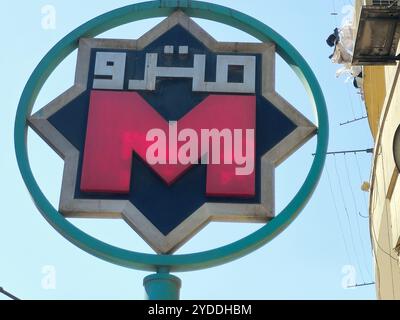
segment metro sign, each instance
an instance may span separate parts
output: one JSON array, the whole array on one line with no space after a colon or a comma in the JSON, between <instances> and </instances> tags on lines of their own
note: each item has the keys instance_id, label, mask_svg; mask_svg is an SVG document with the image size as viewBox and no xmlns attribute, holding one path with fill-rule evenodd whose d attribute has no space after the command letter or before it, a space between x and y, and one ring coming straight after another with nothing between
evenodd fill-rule
<instances>
[{"instance_id":1,"label":"metro sign","mask_svg":"<svg viewBox=\"0 0 400 320\"><path fill-rule=\"evenodd\" d=\"M59 210L67 217L104 218L123 218L157 253L172 253L210 221L267 222L274 217L274 169L316 133L316 127L285 100L275 92L275 47L273 43L236 43L218 42L181 11L177 11L137 40L93 39L81 39L79 45L75 85L28 119L30 126L62 156L65 162Z\"/></svg>"}]
</instances>

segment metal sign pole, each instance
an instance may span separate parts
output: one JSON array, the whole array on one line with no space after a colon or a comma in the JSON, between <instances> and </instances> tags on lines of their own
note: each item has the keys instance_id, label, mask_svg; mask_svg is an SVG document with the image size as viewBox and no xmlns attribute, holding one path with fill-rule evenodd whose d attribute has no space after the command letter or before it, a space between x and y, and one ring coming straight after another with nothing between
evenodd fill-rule
<instances>
[{"instance_id":1,"label":"metal sign pole","mask_svg":"<svg viewBox=\"0 0 400 320\"><path fill-rule=\"evenodd\" d=\"M180 294L181 283L181 279L168 273L164 271L158 271L158 272L145 277L143 281L143 284L145 288L146 298L149 300L179 300Z\"/></svg>"}]
</instances>

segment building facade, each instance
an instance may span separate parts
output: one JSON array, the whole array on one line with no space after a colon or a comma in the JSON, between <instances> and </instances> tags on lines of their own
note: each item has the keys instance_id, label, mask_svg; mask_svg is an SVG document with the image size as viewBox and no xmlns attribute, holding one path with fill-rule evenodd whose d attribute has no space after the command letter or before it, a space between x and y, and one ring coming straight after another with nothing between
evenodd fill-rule
<instances>
[{"instance_id":1,"label":"building facade","mask_svg":"<svg viewBox=\"0 0 400 320\"><path fill-rule=\"evenodd\" d=\"M397 58L400 52L399 44L400 28L400 1L357 0L355 12L355 39L352 66L363 66L363 82L362 87L368 118L369 124L374 141L374 149L369 187L369 212L371 240L374 252L375 272L377 296L380 299L400 299L400 266L399 262L400 244L400 186L399 171L395 164L393 148L394 134L400 123L400 65Z\"/></svg>"}]
</instances>

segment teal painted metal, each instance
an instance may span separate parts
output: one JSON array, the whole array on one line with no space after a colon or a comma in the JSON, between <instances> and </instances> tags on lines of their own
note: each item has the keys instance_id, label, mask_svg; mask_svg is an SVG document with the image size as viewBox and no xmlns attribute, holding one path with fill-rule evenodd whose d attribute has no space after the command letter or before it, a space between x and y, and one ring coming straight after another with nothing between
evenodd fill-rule
<instances>
[{"instance_id":1,"label":"teal painted metal","mask_svg":"<svg viewBox=\"0 0 400 320\"><path fill-rule=\"evenodd\" d=\"M259 248L271 240L286 228L298 215L308 201L317 185L323 170L328 144L329 129L326 105L319 83L308 64L295 48L276 32L261 22L240 12L221 6L199 1L171 0L162 0L134 4L114 10L93 19L74 30L53 47L40 62L29 79L21 96L16 117L14 134L16 155L22 177L37 207L49 223L66 238L80 248L97 257L122 266L143 270L154 271L160 268L170 271L191 271L220 265L241 257ZM239 29L262 41L271 41L275 43L277 52L292 68L303 83L317 112L318 129L316 154L309 172L299 191L285 208L270 222L255 232L231 244L211 250L197 253L180 255L162 255L146 254L130 251L109 245L85 233L66 220L48 201L35 180L29 164L26 141L27 135L27 119L30 115L37 96L48 77L63 59L67 57L78 45L78 39L82 37L93 37L112 28L131 22L149 18L167 16L178 9L193 17L202 18L222 23Z\"/></svg>"},{"instance_id":2,"label":"teal painted metal","mask_svg":"<svg viewBox=\"0 0 400 320\"><path fill-rule=\"evenodd\" d=\"M179 278L168 273L156 273L145 277L143 281L143 284L145 288L146 296L147 300L179 300L180 295L181 281Z\"/></svg>"}]
</instances>

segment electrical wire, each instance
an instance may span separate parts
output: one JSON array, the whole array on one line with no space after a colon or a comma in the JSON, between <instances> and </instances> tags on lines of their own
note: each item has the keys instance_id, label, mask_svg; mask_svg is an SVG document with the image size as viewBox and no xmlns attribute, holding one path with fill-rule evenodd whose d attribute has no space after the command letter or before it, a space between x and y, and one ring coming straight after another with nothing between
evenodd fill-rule
<instances>
[{"instance_id":1,"label":"electrical wire","mask_svg":"<svg viewBox=\"0 0 400 320\"><path fill-rule=\"evenodd\" d=\"M354 155L356 166L358 170L359 179L361 186L363 182L361 171L361 170L359 162L357 153L354 153ZM363 205L364 203L365 212L368 212L368 201L365 192L363 192L363 196L364 200ZM369 218L369 216L365 217L368 218Z\"/></svg>"},{"instance_id":2,"label":"electrical wire","mask_svg":"<svg viewBox=\"0 0 400 320\"><path fill-rule=\"evenodd\" d=\"M346 175L348 184L353 202L354 207L355 211L355 217L357 230L360 242L361 248L361 252L365 263L366 260L367 262L367 256L365 253L365 247L363 239L361 233L361 231L358 219L357 213L360 214L358 208L353 189L351 183L347 160L345 153L343 156L344 160ZM365 268L367 271L368 275L372 277L371 273L369 272L369 268L368 268L363 264Z\"/></svg>"},{"instance_id":3,"label":"electrical wire","mask_svg":"<svg viewBox=\"0 0 400 320\"><path fill-rule=\"evenodd\" d=\"M364 116L362 117L368 118L368 114L366 113L366 109L364 105L364 103L362 99L361 94L360 94L357 100L358 100L359 108L360 106L361 114Z\"/></svg>"},{"instance_id":4,"label":"electrical wire","mask_svg":"<svg viewBox=\"0 0 400 320\"><path fill-rule=\"evenodd\" d=\"M360 213L362 212L358 212L358 215L363 218L368 219L369 217L370 216L365 216Z\"/></svg>"},{"instance_id":5,"label":"electrical wire","mask_svg":"<svg viewBox=\"0 0 400 320\"><path fill-rule=\"evenodd\" d=\"M0 287L0 293L8 297L13 300L21 300L9 292L4 289L5 288Z\"/></svg>"},{"instance_id":6,"label":"electrical wire","mask_svg":"<svg viewBox=\"0 0 400 320\"><path fill-rule=\"evenodd\" d=\"M353 265L353 264L350 253L347 243L346 238L344 233L344 229L341 221L337 203L333 190L333 188L329 171L329 168L326 166L325 168L327 175L331 196L334 206L334 210L336 214L337 219L343 242L344 245L347 258L350 264Z\"/></svg>"},{"instance_id":7,"label":"electrical wire","mask_svg":"<svg viewBox=\"0 0 400 320\"><path fill-rule=\"evenodd\" d=\"M342 201L345 213L346 213L347 220L349 225L350 233L350 237L355 256L358 269L359 269L362 280L365 283L363 272L362 270L360 260L357 251L353 234L352 229L350 216L348 210L346 203L342 185L340 178L340 177L337 166L336 155L334 155L334 166L337 178L339 184L339 188Z\"/></svg>"},{"instance_id":8,"label":"electrical wire","mask_svg":"<svg viewBox=\"0 0 400 320\"><path fill-rule=\"evenodd\" d=\"M386 194L385 196L385 206L384 204L386 221L387 231L387 237L389 245L389 248L392 248L392 241L389 229L389 225L391 229L391 223L389 224L389 217L388 208L386 200ZM392 290L393 298L395 297L394 284L393 268L391 259L390 261L389 259L390 265L391 274ZM385 174L382 175L383 181L384 190L387 190L387 185L385 175ZM384 173L386 172L383 159L383 154L381 163L382 167L382 172ZM393 255L389 254L390 258L391 257ZM396 259L396 262L398 262L398 259Z\"/></svg>"},{"instance_id":9,"label":"electrical wire","mask_svg":"<svg viewBox=\"0 0 400 320\"><path fill-rule=\"evenodd\" d=\"M396 232L399 232L398 217L398 215L396 214L394 215L394 219L392 219L395 223L395 228ZM394 211L395 213L398 213L397 208L398 210L397 206L396 201L397 200L392 201L394 207Z\"/></svg>"},{"instance_id":10,"label":"electrical wire","mask_svg":"<svg viewBox=\"0 0 400 320\"><path fill-rule=\"evenodd\" d=\"M348 85L346 83L346 89L350 104L350 105L354 119L356 119L357 118L355 111L354 104L352 99L350 90ZM358 119L359 118L361 117L358 117Z\"/></svg>"}]
</instances>

